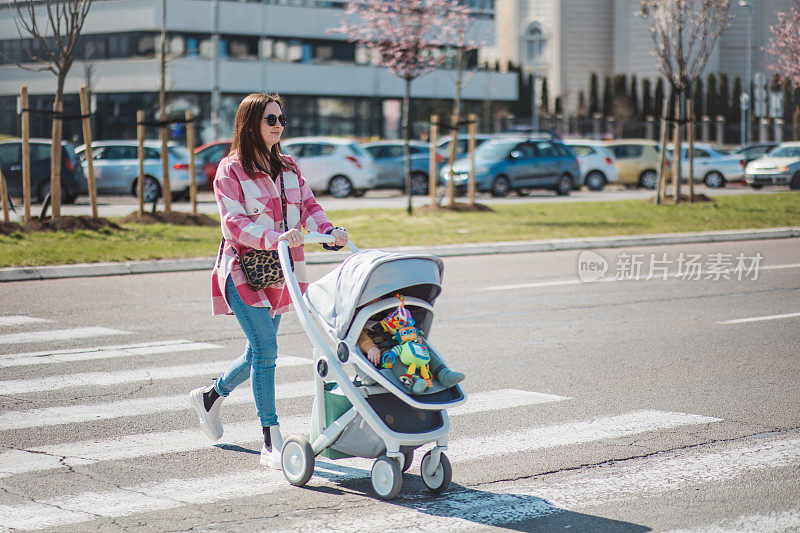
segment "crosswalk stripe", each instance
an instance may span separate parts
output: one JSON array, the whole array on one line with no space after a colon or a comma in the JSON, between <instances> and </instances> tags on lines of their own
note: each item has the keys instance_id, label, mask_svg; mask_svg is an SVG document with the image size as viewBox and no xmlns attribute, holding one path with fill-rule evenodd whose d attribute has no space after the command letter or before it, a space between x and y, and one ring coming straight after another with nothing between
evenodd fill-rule
<instances>
[{"instance_id":1,"label":"crosswalk stripe","mask_svg":"<svg viewBox=\"0 0 800 533\"><path fill-rule=\"evenodd\" d=\"M51 322L53 321L49 320L21 315L11 315L7 316L0 316L0 326L17 326L29 324L34 323Z\"/></svg>"},{"instance_id":2,"label":"crosswalk stripe","mask_svg":"<svg viewBox=\"0 0 800 533\"><path fill-rule=\"evenodd\" d=\"M30 379L0 381L0 395L9 395L58 390L71 387L94 386L109 386L143 381L171 379L219 373L224 370L230 365L232 361L228 360L189 364L167 367L150 367L124 371L116 371L112 373L100 372L94 372L60 375ZM292 356L282 356L277 359L277 367L285 367L313 363L310 359Z\"/></svg>"},{"instance_id":3,"label":"crosswalk stripe","mask_svg":"<svg viewBox=\"0 0 800 533\"><path fill-rule=\"evenodd\" d=\"M756 322L779 319L800 317L800 312L792 313L772 315L747 318L734 319L721 321L717 323L723 325L728 324L736 324L752 322Z\"/></svg>"},{"instance_id":4,"label":"crosswalk stripe","mask_svg":"<svg viewBox=\"0 0 800 533\"><path fill-rule=\"evenodd\" d=\"M186 410L191 409L188 403L188 391L183 394L170 396L139 398L92 404L69 405L0 413L0 431L6 431L29 428L72 424L152 414L156 413ZM276 399L288 399L313 395L314 380L276 384ZM253 402L250 387L243 384L233 391L225 400L225 406Z\"/></svg>"},{"instance_id":5,"label":"crosswalk stripe","mask_svg":"<svg viewBox=\"0 0 800 533\"><path fill-rule=\"evenodd\" d=\"M585 514L571 513L571 509L650 497L657 494L709 483L718 484L754 471L800 464L800 440L795 436L762 443L747 442L718 451L698 450L672 452L637 461L629 466L614 464L567 474L565 482L547 477L450 490L442 497L433 499L427 495L405 498L402 505L372 513L367 509L357 515L342 513L334 517L327 515L321 518L310 513L303 513L301 522L293 527L282 527L280 531L373 531L385 529L387 524L402 524L403 531L446 531L478 529L483 530L490 526L501 526L539 518L552 518L561 513L553 529L574 528L580 530L618 530L623 523L592 516L589 522ZM698 533L714 531L789 531L800 524L800 513L795 510L775 515L744 517L732 523L732 527L689 529ZM544 522L539 526L544 530L548 523Z\"/></svg>"},{"instance_id":6,"label":"crosswalk stripe","mask_svg":"<svg viewBox=\"0 0 800 533\"><path fill-rule=\"evenodd\" d=\"M41 364L92 360L131 356L141 356L219 348L222 346L215 344L178 339L179 340L161 341L123 345L106 346L63 350L54 350L4 355L0 357L0 368L5 367L23 366Z\"/></svg>"},{"instance_id":7,"label":"crosswalk stripe","mask_svg":"<svg viewBox=\"0 0 800 533\"><path fill-rule=\"evenodd\" d=\"M197 429L164 432L127 435L100 441L95 440L37 447L0 453L0 478L23 473L58 468L71 467L104 461L180 452L201 449L209 445ZM500 389L480 392L470 395L467 405L450 410L450 415L455 417L476 413L494 411L551 401L561 401L569 398L515 389ZM255 441L254 436L260 435L260 426L253 423L226 424L223 439L218 443L247 443ZM309 425L309 415L280 419L283 434L307 433ZM313 395L313 382L302 383L302 390ZM294 384L294 390L300 389L299 384Z\"/></svg>"},{"instance_id":8,"label":"crosswalk stripe","mask_svg":"<svg viewBox=\"0 0 800 533\"><path fill-rule=\"evenodd\" d=\"M103 336L122 335L132 334L131 332L100 327L86 327L79 328L18 333L0 335L0 345L5 344L15 344L45 342L49 342L84 339Z\"/></svg>"},{"instance_id":9,"label":"crosswalk stripe","mask_svg":"<svg viewBox=\"0 0 800 533\"><path fill-rule=\"evenodd\" d=\"M237 474L232 473L208 478L174 479L132 487L100 492L90 492L44 500L29 504L0 506L0 522L9 528L32 529L61 526L89 521L102 517L119 517L201 503L207 503L276 492L289 488L280 471L255 470ZM727 475L738 475L743 468L759 467L765 463L796 462L800 457L800 449L795 438L790 445L773 446L773 454L749 454L745 452L732 456L742 463L728 468L716 467ZM371 461L362 459L349 459L333 463L317 460L315 483L325 480L336 482L369 476ZM642 423L642 413L630 413L616 418L631 417L641 432L673 428L677 426L705 423L713 418L677 413L661 413L664 419L661 426ZM472 512L475 507L482 508L484 504L476 501L487 496L485 492L477 492L472 498L474 505L454 505L452 494L440 500L441 504L456 507L463 514ZM495 446L489 449L490 455L504 455L509 449L502 446L504 438L508 437L508 431L490 436ZM671 466L679 470L696 469L699 461L682 459ZM605 490L605 483L598 483L587 484L584 491L592 496L596 493L600 496ZM609 431L597 431L596 440L608 438ZM539 447L539 442L527 441L529 451ZM704 468L694 473L698 482L703 480ZM653 422L657 417L657 412L648 412L647 420ZM453 449L463 448L457 440L450 443ZM631 491L627 485L619 482L619 490ZM663 475L672 472L657 465ZM730 456L719 453L719 459L726 460ZM430 498L425 498L425 505L432 505ZM461 457L461 462L475 458ZM405 528L407 522L384 522L382 523L403 523ZM620 480L631 482L629 476ZM593 422L601 422L608 419L598 419ZM425 519L430 520L431 516L426 514Z\"/></svg>"}]
</instances>

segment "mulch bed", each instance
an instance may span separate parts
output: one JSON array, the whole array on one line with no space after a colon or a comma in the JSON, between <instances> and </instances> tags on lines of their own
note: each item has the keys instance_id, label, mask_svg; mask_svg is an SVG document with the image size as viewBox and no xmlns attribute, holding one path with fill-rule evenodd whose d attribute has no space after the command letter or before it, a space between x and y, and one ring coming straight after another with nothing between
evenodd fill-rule
<instances>
[{"instance_id":1,"label":"mulch bed","mask_svg":"<svg viewBox=\"0 0 800 533\"><path fill-rule=\"evenodd\" d=\"M695 194L693 197L693 203L701 203L708 202L715 203L715 200L703 194ZM662 204L663 205L676 205L676 203L673 195L666 195ZM687 195L681 194L679 204L689 204L689 196ZM655 204L657 200L657 197L652 197L649 201Z\"/></svg>"},{"instance_id":2,"label":"mulch bed","mask_svg":"<svg viewBox=\"0 0 800 533\"><path fill-rule=\"evenodd\" d=\"M21 224L13 222L5 223L0 223L0 234L7 235L16 232L55 231L65 231L70 232L78 230L83 230L96 231L105 228L116 230L124 230L120 226L109 220L104 218L94 218L87 215L82 216L62 216L55 220L49 218L42 220L33 217L30 222L26 224Z\"/></svg>"},{"instance_id":3,"label":"mulch bed","mask_svg":"<svg viewBox=\"0 0 800 533\"><path fill-rule=\"evenodd\" d=\"M456 202L451 205L437 206L426 205L415 208L422 212L440 212L444 211L463 212L489 212L493 211L490 207L484 204L476 203L472 205L465 203Z\"/></svg>"},{"instance_id":4,"label":"mulch bed","mask_svg":"<svg viewBox=\"0 0 800 533\"><path fill-rule=\"evenodd\" d=\"M220 225L217 221L205 214L196 214L177 212L173 212L166 214L162 212L148 213L147 212L140 216L138 212L134 212L121 219L121 223L126 224L143 224L143 225L160 223L165 224L192 226L208 226L212 227Z\"/></svg>"}]
</instances>

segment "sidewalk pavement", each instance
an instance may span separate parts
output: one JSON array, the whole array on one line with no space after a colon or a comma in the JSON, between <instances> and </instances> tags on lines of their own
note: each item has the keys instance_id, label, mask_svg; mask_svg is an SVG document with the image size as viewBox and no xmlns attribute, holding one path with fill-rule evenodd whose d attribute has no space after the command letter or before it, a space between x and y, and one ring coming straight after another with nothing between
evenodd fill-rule
<instances>
[{"instance_id":1,"label":"sidewalk pavement","mask_svg":"<svg viewBox=\"0 0 800 533\"><path fill-rule=\"evenodd\" d=\"M390 248L394 251L432 253L441 257L514 253L521 253L662 245L775 239L800 237L800 227L748 230L734 230L688 233L660 234L628 236L579 238L544 240L401 247ZM0 268L0 282L153 273L205 270L211 270L215 257L136 261L26 267ZM307 264L328 264L341 262L350 252L316 252L306 253Z\"/></svg>"}]
</instances>

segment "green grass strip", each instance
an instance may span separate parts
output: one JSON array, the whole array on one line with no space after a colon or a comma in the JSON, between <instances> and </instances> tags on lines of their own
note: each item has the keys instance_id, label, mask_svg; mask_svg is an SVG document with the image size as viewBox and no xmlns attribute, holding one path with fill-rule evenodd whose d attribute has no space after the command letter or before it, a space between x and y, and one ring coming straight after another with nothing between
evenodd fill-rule
<instances>
[{"instance_id":1,"label":"green grass strip","mask_svg":"<svg viewBox=\"0 0 800 533\"><path fill-rule=\"evenodd\" d=\"M371 209L332 211L328 214L334 224L347 228L353 240L362 248L568 238L800 226L800 196L795 191L769 194L747 194L717 197L715 203L672 206L656 206L642 200L631 200L600 202L530 203L492 206L492 212L417 212L409 218L403 209ZM216 255L220 237L220 228L157 225L125 226L128 231L101 230L96 231L16 233L0 236L0 266L38 266L42 265L171 258L210 257Z\"/></svg>"}]
</instances>

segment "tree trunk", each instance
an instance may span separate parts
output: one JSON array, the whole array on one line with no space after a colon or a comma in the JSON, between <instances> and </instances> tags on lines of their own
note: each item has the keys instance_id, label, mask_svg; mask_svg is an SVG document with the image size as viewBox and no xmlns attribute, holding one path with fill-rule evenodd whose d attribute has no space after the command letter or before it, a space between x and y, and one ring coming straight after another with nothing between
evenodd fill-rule
<instances>
[{"instance_id":1,"label":"tree trunk","mask_svg":"<svg viewBox=\"0 0 800 533\"><path fill-rule=\"evenodd\" d=\"M694 200L694 172L695 168L694 163L694 152L695 130L693 103L692 99L690 97L686 102L687 130L688 153L689 161L688 195L690 205Z\"/></svg>"},{"instance_id":2,"label":"tree trunk","mask_svg":"<svg viewBox=\"0 0 800 533\"><path fill-rule=\"evenodd\" d=\"M167 11L166 0L162 0L162 17L161 36L160 59L160 80L159 103L159 112L164 115L166 115L166 13Z\"/></svg>"},{"instance_id":3,"label":"tree trunk","mask_svg":"<svg viewBox=\"0 0 800 533\"><path fill-rule=\"evenodd\" d=\"M409 115L410 107L410 97L411 79L406 79L405 91L403 103L403 122L404 154L404 166L405 188L408 202L407 207L407 212L409 215L413 214L412 193L411 189L410 162L409 142L410 138L410 119Z\"/></svg>"},{"instance_id":4,"label":"tree trunk","mask_svg":"<svg viewBox=\"0 0 800 533\"><path fill-rule=\"evenodd\" d=\"M680 104L681 94L679 90L676 95L676 99L674 105L674 116L675 120L673 130L673 171L672 173L674 185L674 200L676 204L679 203L680 196L681 164L681 139L680 112Z\"/></svg>"},{"instance_id":5,"label":"tree trunk","mask_svg":"<svg viewBox=\"0 0 800 533\"><path fill-rule=\"evenodd\" d=\"M665 95L663 101L661 123L660 123L659 146L658 172L656 194L656 205L663 204L666 190L666 170L667 164L666 143L668 136L668 131L667 112L669 101L669 97Z\"/></svg>"},{"instance_id":6,"label":"tree trunk","mask_svg":"<svg viewBox=\"0 0 800 533\"><path fill-rule=\"evenodd\" d=\"M62 153L61 149L62 135L62 119L53 115L52 126L51 153L51 182L50 197L52 209L52 218L55 219L61 217L61 175ZM57 113L63 112L63 95L66 73L62 70L58 75L56 92L53 110Z\"/></svg>"}]
</instances>

